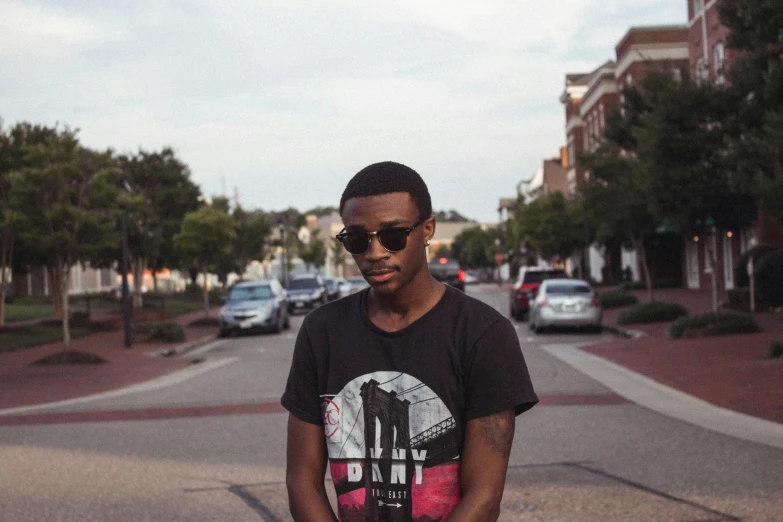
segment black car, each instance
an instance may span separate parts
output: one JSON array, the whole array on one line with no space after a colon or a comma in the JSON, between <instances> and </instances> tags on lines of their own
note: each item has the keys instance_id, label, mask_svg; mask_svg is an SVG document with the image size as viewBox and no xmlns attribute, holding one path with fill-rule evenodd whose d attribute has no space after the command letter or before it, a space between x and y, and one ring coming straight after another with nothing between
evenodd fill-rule
<instances>
[{"instance_id":1,"label":"black car","mask_svg":"<svg viewBox=\"0 0 783 522\"><path fill-rule=\"evenodd\" d=\"M329 297L326 286L320 275L301 275L292 277L288 283L289 311L292 313L299 310L306 310L313 309L329 301Z\"/></svg>"},{"instance_id":2,"label":"black car","mask_svg":"<svg viewBox=\"0 0 783 522\"><path fill-rule=\"evenodd\" d=\"M464 292L465 284L465 272L460 266L458 260L442 257L432 260L429 264L429 270L432 276L437 280L441 282L452 286Z\"/></svg>"}]
</instances>

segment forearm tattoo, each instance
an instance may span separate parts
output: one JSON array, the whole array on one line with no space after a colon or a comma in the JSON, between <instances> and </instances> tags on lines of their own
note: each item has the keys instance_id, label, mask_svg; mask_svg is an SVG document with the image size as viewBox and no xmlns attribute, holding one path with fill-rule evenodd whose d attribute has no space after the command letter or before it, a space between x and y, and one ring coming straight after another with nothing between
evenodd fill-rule
<instances>
[{"instance_id":1,"label":"forearm tattoo","mask_svg":"<svg viewBox=\"0 0 783 522\"><path fill-rule=\"evenodd\" d=\"M478 419L480 424L480 430L485 443L489 445L492 450L505 455L509 455L513 440L515 424L515 418L513 410L508 410L503 412Z\"/></svg>"}]
</instances>

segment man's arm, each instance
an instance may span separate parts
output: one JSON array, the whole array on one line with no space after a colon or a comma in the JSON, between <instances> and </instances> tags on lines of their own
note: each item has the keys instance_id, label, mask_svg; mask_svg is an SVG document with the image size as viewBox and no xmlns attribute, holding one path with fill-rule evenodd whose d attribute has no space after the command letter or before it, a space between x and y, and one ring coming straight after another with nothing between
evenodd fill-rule
<instances>
[{"instance_id":1,"label":"man's arm","mask_svg":"<svg viewBox=\"0 0 783 522\"><path fill-rule=\"evenodd\" d=\"M474 419L467 422L461 466L461 482L463 498L457 507L448 518L449 522L469 521L473 522L496 521L499 516L509 457L515 430L515 416L513 408L496 414Z\"/></svg>"},{"instance_id":2,"label":"man's arm","mask_svg":"<svg viewBox=\"0 0 783 522\"><path fill-rule=\"evenodd\" d=\"M289 413L287 439L287 462L286 481L289 498L289 507L294 520L298 522L317 521L338 521L330 505L325 489L324 480L327 461L327 454L323 428L301 420Z\"/></svg>"}]
</instances>

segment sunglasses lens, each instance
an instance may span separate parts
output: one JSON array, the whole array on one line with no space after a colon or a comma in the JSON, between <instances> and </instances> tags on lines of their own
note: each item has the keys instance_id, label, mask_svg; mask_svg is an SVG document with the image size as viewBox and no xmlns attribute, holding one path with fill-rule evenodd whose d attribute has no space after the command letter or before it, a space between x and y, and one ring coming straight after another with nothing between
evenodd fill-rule
<instances>
[{"instance_id":1,"label":"sunglasses lens","mask_svg":"<svg viewBox=\"0 0 783 522\"><path fill-rule=\"evenodd\" d=\"M378 233L378 237L382 245L390 252L397 252L403 250L407 243L408 232L403 229L389 229L387 230L383 230Z\"/></svg>"},{"instance_id":2,"label":"sunglasses lens","mask_svg":"<svg viewBox=\"0 0 783 522\"><path fill-rule=\"evenodd\" d=\"M368 247L368 237L366 233L348 233L343 236L342 242L345 248L349 253L356 254L364 253Z\"/></svg>"}]
</instances>

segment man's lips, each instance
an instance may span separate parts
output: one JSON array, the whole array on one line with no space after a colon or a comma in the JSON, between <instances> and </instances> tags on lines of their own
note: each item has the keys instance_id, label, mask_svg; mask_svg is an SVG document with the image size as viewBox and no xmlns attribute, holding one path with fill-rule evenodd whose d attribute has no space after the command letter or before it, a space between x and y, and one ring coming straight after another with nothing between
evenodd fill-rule
<instances>
[{"instance_id":1,"label":"man's lips","mask_svg":"<svg viewBox=\"0 0 783 522\"><path fill-rule=\"evenodd\" d=\"M373 283L381 283L389 280L394 274L395 270L375 270L365 272L365 276Z\"/></svg>"}]
</instances>

